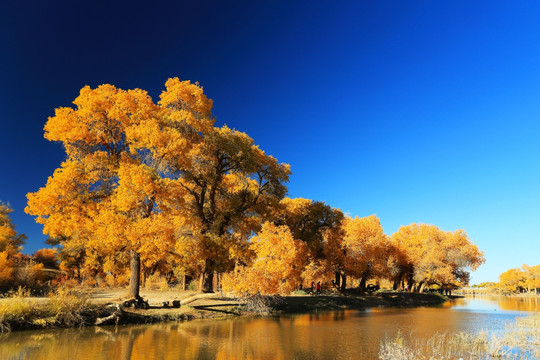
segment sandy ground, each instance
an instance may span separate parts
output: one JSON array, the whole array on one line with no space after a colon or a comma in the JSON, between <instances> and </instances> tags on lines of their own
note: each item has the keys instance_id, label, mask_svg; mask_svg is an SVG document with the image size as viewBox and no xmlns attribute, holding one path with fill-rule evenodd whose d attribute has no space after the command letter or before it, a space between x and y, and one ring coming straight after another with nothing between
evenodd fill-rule
<instances>
[{"instance_id":1,"label":"sandy ground","mask_svg":"<svg viewBox=\"0 0 540 360\"><path fill-rule=\"evenodd\" d=\"M221 293L204 294L196 291L186 291L173 289L169 290L154 290L141 288L140 293L141 297L153 308L159 308L163 307L163 303L167 302L172 305L173 300L180 300L182 305L187 304L192 307L202 308L209 307L231 306L239 304L237 300L229 298L225 295ZM87 291L89 291L89 302L95 304L118 303L129 299L128 288L92 288Z\"/></svg>"},{"instance_id":2,"label":"sandy ground","mask_svg":"<svg viewBox=\"0 0 540 360\"><path fill-rule=\"evenodd\" d=\"M167 290L154 290L141 288L140 293L141 297L153 308L162 308L164 303L168 302L171 306L174 300L181 300L183 305L185 300L188 300L191 307L235 305L239 302L224 295L219 293L209 294L205 294L195 291L186 291L173 289ZM116 304L120 304L124 301L130 299L127 288L80 288L75 290L88 293L88 303L97 305ZM47 302L50 299L46 297L32 297L31 299L38 304ZM0 302L12 300L5 298L0 298Z\"/></svg>"},{"instance_id":3,"label":"sandy ground","mask_svg":"<svg viewBox=\"0 0 540 360\"><path fill-rule=\"evenodd\" d=\"M149 302L150 305L157 305L167 301L171 302L174 300L183 300L199 293L195 291L165 290L153 290L141 288L140 293L141 297ZM115 303L129 299L128 290L127 288L89 288L89 300L93 303L104 303L111 302Z\"/></svg>"}]
</instances>

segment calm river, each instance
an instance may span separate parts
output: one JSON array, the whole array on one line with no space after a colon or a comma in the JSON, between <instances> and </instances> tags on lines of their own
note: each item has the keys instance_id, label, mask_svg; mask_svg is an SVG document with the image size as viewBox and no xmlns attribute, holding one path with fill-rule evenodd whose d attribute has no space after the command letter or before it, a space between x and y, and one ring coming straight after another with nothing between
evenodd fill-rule
<instances>
[{"instance_id":1,"label":"calm river","mask_svg":"<svg viewBox=\"0 0 540 360\"><path fill-rule=\"evenodd\" d=\"M429 336L436 332L467 330L477 331L483 329L494 330L502 328L505 322L514 321L517 316L525 316L534 311L540 311L540 299L478 296L455 300L438 307L428 307L408 309L374 308L363 311L345 311L315 314L294 315L269 318L242 318L230 320L204 320L181 323L168 323L164 324L22 332L13 333L0 337L0 360L28 359L147 359L368 359L377 359L380 342L386 336L393 337L399 329L404 335Z\"/></svg>"}]
</instances>

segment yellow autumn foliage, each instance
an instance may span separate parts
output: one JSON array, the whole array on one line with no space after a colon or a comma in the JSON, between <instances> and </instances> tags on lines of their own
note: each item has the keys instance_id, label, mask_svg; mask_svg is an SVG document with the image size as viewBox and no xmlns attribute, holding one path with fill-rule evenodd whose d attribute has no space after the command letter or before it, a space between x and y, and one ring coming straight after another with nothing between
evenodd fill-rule
<instances>
[{"instance_id":1,"label":"yellow autumn foliage","mask_svg":"<svg viewBox=\"0 0 540 360\"><path fill-rule=\"evenodd\" d=\"M301 272L306 260L306 248L303 242L294 239L287 226L276 226L270 223L264 223L258 235L252 238L250 248L255 252L256 257L250 266L238 267L233 273L225 275L223 279L223 287L225 291L231 291L238 294L256 294L267 295L274 294L287 295L301 283Z\"/></svg>"},{"instance_id":2,"label":"yellow autumn foliage","mask_svg":"<svg viewBox=\"0 0 540 360\"><path fill-rule=\"evenodd\" d=\"M2 251L0 254L0 287L6 287L11 285L13 281L14 270L14 266L13 262L9 257L8 251Z\"/></svg>"},{"instance_id":3,"label":"yellow autumn foliage","mask_svg":"<svg viewBox=\"0 0 540 360\"><path fill-rule=\"evenodd\" d=\"M17 234L15 227L11 220L10 215L13 211L8 205L3 203L0 200L0 252L6 251L10 253L10 254L14 254L21 251L26 237L24 234Z\"/></svg>"},{"instance_id":4,"label":"yellow autumn foliage","mask_svg":"<svg viewBox=\"0 0 540 360\"><path fill-rule=\"evenodd\" d=\"M422 224L413 224L406 226L402 226L392 237L392 244L402 255L402 273L398 276L407 278L411 290L415 285L419 285L421 290L426 285L437 284L445 288L466 285L469 279L469 270L474 270L485 261L483 254L476 245L472 243L464 230L458 230L454 232L444 231L434 225Z\"/></svg>"}]
</instances>

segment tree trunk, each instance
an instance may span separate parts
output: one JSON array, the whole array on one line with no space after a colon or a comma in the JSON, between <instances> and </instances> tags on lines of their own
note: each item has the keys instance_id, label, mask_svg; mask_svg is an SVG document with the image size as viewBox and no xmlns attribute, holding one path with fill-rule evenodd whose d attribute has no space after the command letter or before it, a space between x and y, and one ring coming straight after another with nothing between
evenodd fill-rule
<instances>
[{"instance_id":1,"label":"tree trunk","mask_svg":"<svg viewBox=\"0 0 540 360\"><path fill-rule=\"evenodd\" d=\"M335 286L339 289L340 289L341 277L341 276L340 272L336 271L335 274Z\"/></svg>"},{"instance_id":2,"label":"tree trunk","mask_svg":"<svg viewBox=\"0 0 540 360\"><path fill-rule=\"evenodd\" d=\"M207 259L205 263L205 268L202 274L202 278L201 291L204 293L213 293L214 291L213 285L214 275L214 261L210 259Z\"/></svg>"},{"instance_id":3,"label":"tree trunk","mask_svg":"<svg viewBox=\"0 0 540 360\"><path fill-rule=\"evenodd\" d=\"M396 291L397 291L401 284L402 290L403 288L403 281L404 275L401 271L395 279L393 285L393 290Z\"/></svg>"},{"instance_id":4,"label":"tree trunk","mask_svg":"<svg viewBox=\"0 0 540 360\"><path fill-rule=\"evenodd\" d=\"M413 276L411 273L408 277L407 282L407 291L409 292L413 292L414 290L415 280L414 282Z\"/></svg>"},{"instance_id":5,"label":"tree trunk","mask_svg":"<svg viewBox=\"0 0 540 360\"><path fill-rule=\"evenodd\" d=\"M408 292L414 292L415 288L415 282L414 280L409 282L408 282L407 286L408 288Z\"/></svg>"},{"instance_id":6,"label":"tree trunk","mask_svg":"<svg viewBox=\"0 0 540 360\"><path fill-rule=\"evenodd\" d=\"M425 282L421 282L419 285L419 293L423 293L424 287L425 289L426 284Z\"/></svg>"},{"instance_id":7,"label":"tree trunk","mask_svg":"<svg viewBox=\"0 0 540 360\"><path fill-rule=\"evenodd\" d=\"M138 300L142 300L139 294L140 284L140 254L132 249L130 252L130 273L131 271L130 280L129 295L133 298Z\"/></svg>"},{"instance_id":8,"label":"tree trunk","mask_svg":"<svg viewBox=\"0 0 540 360\"><path fill-rule=\"evenodd\" d=\"M366 277L364 276L362 276L359 285L359 291L360 293L364 293L366 290Z\"/></svg>"},{"instance_id":9,"label":"tree trunk","mask_svg":"<svg viewBox=\"0 0 540 360\"><path fill-rule=\"evenodd\" d=\"M219 276L217 272L215 271L214 270L213 281L213 289L215 289L215 291L219 291Z\"/></svg>"},{"instance_id":10,"label":"tree trunk","mask_svg":"<svg viewBox=\"0 0 540 360\"><path fill-rule=\"evenodd\" d=\"M341 292L345 292L346 288L346 276L347 275L343 274L341 276Z\"/></svg>"}]
</instances>

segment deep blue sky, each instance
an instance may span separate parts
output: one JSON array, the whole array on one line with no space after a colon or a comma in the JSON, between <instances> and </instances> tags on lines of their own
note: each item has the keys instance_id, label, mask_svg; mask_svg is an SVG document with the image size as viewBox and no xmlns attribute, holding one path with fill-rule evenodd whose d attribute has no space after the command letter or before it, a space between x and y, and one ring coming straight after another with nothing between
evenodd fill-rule
<instances>
[{"instance_id":1,"label":"deep blue sky","mask_svg":"<svg viewBox=\"0 0 540 360\"><path fill-rule=\"evenodd\" d=\"M148 90L156 101L166 79L174 76L199 82L214 101L216 121L246 132L268 153L292 165L290 196L322 200L354 216L379 215L387 235L412 222L432 223L446 230L465 228L474 242L486 253L487 262L473 276L473 282L494 280L508 268L540 263L539 219L540 199L539 133L540 129L540 3L532 1L507 2L367 1L282 1L262 5L252 1L143 2L75 1L0 2L0 199L13 205L16 229L29 235L25 253L45 246L40 226L24 213L27 192L38 190L64 158L62 146L43 139L43 126L56 107L69 106L82 86L109 83L125 89L138 87Z\"/></svg>"}]
</instances>

